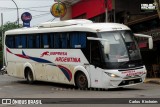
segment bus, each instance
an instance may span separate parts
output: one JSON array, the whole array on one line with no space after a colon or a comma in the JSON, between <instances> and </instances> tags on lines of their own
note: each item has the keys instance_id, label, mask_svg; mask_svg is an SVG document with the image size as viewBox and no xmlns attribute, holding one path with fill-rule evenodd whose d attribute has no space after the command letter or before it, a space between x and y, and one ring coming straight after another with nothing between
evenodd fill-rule
<instances>
[{"instance_id":1,"label":"bus","mask_svg":"<svg viewBox=\"0 0 160 107\"><path fill-rule=\"evenodd\" d=\"M43 23L36 27L28 28L23 28L12 30L6 31L4 39L4 46L5 62L8 75L12 76L26 79L28 83L32 83L35 81L43 81L66 84L74 85L82 89L89 88L102 88L106 89L111 88L115 88L129 86L145 82L144 81L146 76L146 69L142 62L141 57L140 51L135 40L134 36L141 36L149 38L149 47L152 48L151 38L149 36L137 34L133 34L131 30L126 26L122 24L114 23L93 23L92 21L84 19L78 19L76 20L69 20L63 21L47 22Z\"/></svg>"}]
</instances>

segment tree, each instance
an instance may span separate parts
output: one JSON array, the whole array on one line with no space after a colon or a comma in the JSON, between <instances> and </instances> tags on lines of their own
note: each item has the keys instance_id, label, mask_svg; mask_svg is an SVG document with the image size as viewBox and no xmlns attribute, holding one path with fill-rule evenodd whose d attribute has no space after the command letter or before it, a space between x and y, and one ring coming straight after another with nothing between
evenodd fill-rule
<instances>
[{"instance_id":1,"label":"tree","mask_svg":"<svg viewBox=\"0 0 160 107\"><path fill-rule=\"evenodd\" d=\"M8 22L4 24L2 29L2 26L0 26L0 68L2 66L3 56L3 52L2 39L2 30L3 32L3 33L8 30L19 28L17 24L12 22Z\"/></svg>"}]
</instances>

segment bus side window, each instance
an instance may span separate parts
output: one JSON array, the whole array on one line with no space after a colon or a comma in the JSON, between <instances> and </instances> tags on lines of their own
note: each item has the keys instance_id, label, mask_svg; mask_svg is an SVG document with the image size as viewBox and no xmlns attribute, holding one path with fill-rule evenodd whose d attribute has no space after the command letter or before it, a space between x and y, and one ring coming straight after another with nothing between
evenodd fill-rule
<instances>
[{"instance_id":1,"label":"bus side window","mask_svg":"<svg viewBox=\"0 0 160 107\"><path fill-rule=\"evenodd\" d=\"M33 43L34 41L34 46L32 47L36 48L40 48L40 35L36 35L38 34L34 35L34 39Z\"/></svg>"},{"instance_id":2,"label":"bus side window","mask_svg":"<svg viewBox=\"0 0 160 107\"><path fill-rule=\"evenodd\" d=\"M20 40L22 48L26 48L27 47L26 40L27 42L26 35L22 35L21 38L21 42Z\"/></svg>"},{"instance_id":3,"label":"bus side window","mask_svg":"<svg viewBox=\"0 0 160 107\"><path fill-rule=\"evenodd\" d=\"M14 38L16 37L12 36L7 36L6 39L6 46L9 48L15 48L15 39Z\"/></svg>"},{"instance_id":4,"label":"bus side window","mask_svg":"<svg viewBox=\"0 0 160 107\"><path fill-rule=\"evenodd\" d=\"M86 33L80 32L73 32L72 34L71 32L70 39L70 47L73 48L85 48L86 46Z\"/></svg>"},{"instance_id":5,"label":"bus side window","mask_svg":"<svg viewBox=\"0 0 160 107\"><path fill-rule=\"evenodd\" d=\"M40 36L36 34L32 35L29 35L28 38L28 48L40 48Z\"/></svg>"},{"instance_id":6,"label":"bus side window","mask_svg":"<svg viewBox=\"0 0 160 107\"><path fill-rule=\"evenodd\" d=\"M50 38L49 41L49 46L50 48L54 48L54 34L52 32L49 37Z\"/></svg>"},{"instance_id":7,"label":"bus side window","mask_svg":"<svg viewBox=\"0 0 160 107\"><path fill-rule=\"evenodd\" d=\"M49 38L48 34L42 34L42 38L41 36L42 40L41 41L42 45L42 48L49 48Z\"/></svg>"},{"instance_id":8,"label":"bus side window","mask_svg":"<svg viewBox=\"0 0 160 107\"><path fill-rule=\"evenodd\" d=\"M54 43L55 48L62 48L63 49L68 47L67 43L68 39L67 33L56 33L54 37L54 41L55 45Z\"/></svg>"},{"instance_id":9,"label":"bus side window","mask_svg":"<svg viewBox=\"0 0 160 107\"><path fill-rule=\"evenodd\" d=\"M60 38L60 33L55 33L54 36L54 47L56 48L60 48L61 47Z\"/></svg>"},{"instance_id":10,"label":"bus side window","mask_svg":"<svg viewBox=\"0 0 160 107\"><path fill-rule=\"evenodd\" d=\"M29 35L27 40L28 48L33 48L33 36Z\"/></svg>"},{"instance_id":11,"label":"bus side window","mask_svg":"<svg viewBox=\"0 0 160 107\"><path fill-rule=\"evenodd\" d=\"M15 36L15 48L26 48L26 36L24 35L19 35Z\"/></svg>"},{"instance_id":12,"label":"bus side window","mask_svg":"<svg viewBox=\"0 0 160 107\"><path fill-rule=\"evenodd\" d=\"M86 48L86 33L82 32L80 32L79 35L79 42L81 46L81 48Z\"/></svg>"},{"instance_id":13,"label":"bus side window","mask_svg":"<svg viewBox=\"0 0 160 107\"><path fill-rule=\"evenodd\" d=\"M68 44L67 46L68 37L67 33L62 33L61 38L62 48L67 48Z\"/></svg>"},{"instance_id":14,"label":"bus side window","mask_svg":"<svg viewBox=\"0 0 160 107\"><path fill-rule=\"evenodd\" d=\"M78 48L78 32L73 32L72 34L71 32L70 39L70 47L73 48ZM79 47L80 47L80 46L79 45Z\"/></svg>"},{"instance_id":15,"label":"bus side window","mask_svg":"<svg viewBox=\"0 0 160 107\"><path fill-rule=\"evenodd\" d=\"M16 35L15 38L15 48L22 48L22 46L20 44L20 36Z\"/></svg>"}]
</instances>

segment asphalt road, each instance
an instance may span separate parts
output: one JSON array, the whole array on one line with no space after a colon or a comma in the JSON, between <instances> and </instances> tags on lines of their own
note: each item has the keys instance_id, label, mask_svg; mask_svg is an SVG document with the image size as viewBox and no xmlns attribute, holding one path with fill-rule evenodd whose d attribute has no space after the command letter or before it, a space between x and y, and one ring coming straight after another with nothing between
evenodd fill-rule
<instances>
[{"instance_id":1,"label":"asphalt road","mask_svg":"<svg viewBox=\"0 0 160 107\"><path fill-rule=\"evenodd\" d=\"M136 98L134 99L141 98L146 98L153 99L160 98L160 85L147 83L142 84L129 87L125 88L111 89L107 90L101 89L95 89L81 90L77 89L73 86L66 85L62 84L51 83L45 82L37 82L32 85L26 83L26 81L22 79L19 79L5 75L0 75L0 98L36 98L34 99L42 98L55 98L57 99L51 102L54 103L54 106L63 106L67 106L71 107L72 106L74 107L77 102L81 104L85 103L87 107L91 107L89 106L95 107L99 106L99 105L96 104L100 104L101 107L102 106L106 107L105 100L106 102L106 98L120 98L120 99L114 99L113 100L113 102L117 103L117 102L121 103L121 97L122 98L127 98L131 99ZM145 107L149 107L152 105L150 104L142 104L140 106ZM109 105L113 107L118 105L111 104ZM33 105L38 107L45 106L43 105L39 105L41 106ZM124 104L123 107L127 106L129 104ZM95 100L89 98L99 98ZM130 104L130 106L135 106L134 104ZM47 107L51 106L51 104L48 104ZM160 105L154 104L154 106L158 106ZM9 106L7 105L0 105L1 106ZM24 107L28 105L23 105ZM88 98L89 99L84 99L84 98ZM119 104L118 104L119 107L121 105ZM16 105L11 105L14 106L18 106ZM50 99L47 101L51 100L53 99ZM89 104L86 103L90 102L89 103ZM112 100L112 99L108 99L111 100ZM124 99L122 101L123 102Z\"/></svg>"}]
</instances>

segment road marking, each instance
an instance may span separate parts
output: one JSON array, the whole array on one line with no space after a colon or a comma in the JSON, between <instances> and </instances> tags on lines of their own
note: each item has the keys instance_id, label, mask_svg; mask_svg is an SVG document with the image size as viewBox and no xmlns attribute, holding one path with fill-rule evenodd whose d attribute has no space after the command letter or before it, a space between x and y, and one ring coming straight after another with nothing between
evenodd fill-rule
<instances>
[{"instance_id":1,"label":"road marking","mask_svg":"<svg viewBox=\"0 0 160 107\"><path fill-rule=\"evenodd\" d=\"M13 88L13 86L3 86L6 88Z\"/></svg>"}]
</instances>

